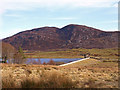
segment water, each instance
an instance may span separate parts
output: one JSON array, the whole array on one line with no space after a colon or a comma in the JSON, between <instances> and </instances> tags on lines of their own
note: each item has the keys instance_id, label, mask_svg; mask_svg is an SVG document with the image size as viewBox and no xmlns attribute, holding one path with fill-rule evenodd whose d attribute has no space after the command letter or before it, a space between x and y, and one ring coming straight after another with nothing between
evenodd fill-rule
<instances>
[{"instance_id":1,"label":"water","mask_svg":"<svg viewBox=\"0 0 120 90\"><path fill-rule=\"evenodd\" d=\"M83 59L81 58L40 58L41 63L46 62L47 63L51 60L53 60L55 62L62 62L66 63L78 60ZM26 63L28 64L32 61L36 61L36 62L40 59L36 58L32 58L31 60L29 57Z\"/></svg>"},{"instance_id":2,"label":"water","mask_svg":"<svg viewBox=\"0 0 120 90\"><path fill-rule=\"evenodd\" d=\"M83 59L81 58L39 58L41 59L35 58L27 58L26 64L29 64L34 61L38 62L39 59L43 65L43 61L44 62L48 63L51 59L52 60L55 62L62 62L67 63L78 60ZM8 61L7 59L7 63L10 63ZM1 59L0 59L1 62L3 60Z\"/></svg>"}]
</instances>

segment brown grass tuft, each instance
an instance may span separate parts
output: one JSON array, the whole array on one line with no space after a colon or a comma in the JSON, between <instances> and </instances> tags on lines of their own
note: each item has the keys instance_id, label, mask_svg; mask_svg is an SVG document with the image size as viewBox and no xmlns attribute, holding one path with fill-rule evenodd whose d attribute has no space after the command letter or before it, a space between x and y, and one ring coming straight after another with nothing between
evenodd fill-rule
<instances>
[{"instance_id":1,"label":"brown grass tuft","mask_svg":"<svg viewBox=\"0 0 120 90\"><path fill-rule=\"evenodd\" d=\"M64 76L57 72L50 72L52 73L47 74L49 73L43 73L43 74L38 81L35 82L35 80L28 80L28 79L23 81L22 83L21 81L21 87L24 88L73 88L77 86L77 82L73 82L72 79L71 79L68 77Z\"/></svg>"}]
</instances>

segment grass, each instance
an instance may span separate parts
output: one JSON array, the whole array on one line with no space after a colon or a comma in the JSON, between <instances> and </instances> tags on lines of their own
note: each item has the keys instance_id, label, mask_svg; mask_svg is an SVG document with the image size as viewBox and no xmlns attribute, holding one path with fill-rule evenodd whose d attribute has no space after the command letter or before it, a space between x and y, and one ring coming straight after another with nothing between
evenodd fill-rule
<instances>
[{"instance_id":1,"label":"grass","mask_svg":"<svg viewBox=\"0 0 120 90\"><path fill-rule=\"evenodd\" d=\"M39 80L38 79L36 83L36 80L28 80L28 79L23 81L22 83L21 81L21 87L24 88L73 88L78 85L76 84L78 83L71 81L73 80L67 77L63 76L57 72L53 72L49 74L47 73L42 73L44 74Z\"/></svg>"},{"instance_id":2,"label":"grass","mask_svg":"<svg viewBox=\"0 0 120 90\"><path fill-rule=\"evenodd\" d=\"M107 59L118 59L118 55L119 57L118 53L118 49L116 48L113 48L109 49L72 49L57 51L49 51L47 52L37 51L29 53L26 53L26 55L28 58L32 58L30 57L35 58L83 58L82 54L86 54L89 53L91 57L97 57Z\"/></svg>"},{"instance_id":3,"label":"grass","mask_svg":"<svg viewBox=\"0 0 120 90\"><path fill-rule=\"evenodd\" d=\"M70 52L66 51L53 51L49 52L33 52L33 55L29 54L27 54L25 55L29 58L33 57L31 58L83 58L83 56L76 55L74 52L74 54Z\"/></svg>"},{"instance_id":4,"label":"grass","mask_svg":"<svg viewBox=\"0 0 120 90\"><path fill-rule=\"evenodd\" d=\"M105 62L94 59L90 59L88 60L80 61L80 62L65 66L62 67L53 65L24 65L12 64L14 65L8 64L2 64L2 76L3 88L118 88L118 63L116 62Z\"/></svg>"},{"instance_id":5,"label":"grass","mask_svg":"<svg viewBox=\"0 0 120 90\"><path fill-rule=\"evenodd\" d=\"M7 78L2 78L2 88L14 88L15 85L14 80L10 79L12 77L5 77Z\"/></svg>"},{"instance_id":6,"label":"grass","mask_svg":"<svg viewBox=\"0 0 120 90\"><path fill-rule=\"evenodd\" d=\"M70 67L68 68L77 67L82 67L89 66L95 64L100 63L102 62L95 59L88 59L86 60L85 60L75 63L64 66L65 67Z\"/></svg>"},{"instance_id":7,"label":"grass","mask_svg":"<svg viewBox=\"0 0 120 90\"><path fill-rule=\"evenodd\" d=\"M118 63L116 62L105 62L93 59L88 59L90 60L85 60L80 62L68 65L62 67L64 71L65 72L69 71L69 75L71 75L73 79L78 78L75 80L79 80L79 87L82 88L118 88Z\"/></svg>"},{"instance_id":8,"label":"grass","mask_svg":"<svg viewBox=\"0 0 120 90\"><path fill-rule=\"evenodd\" d=\"M49 65L45 66L41 65L41 66L36 65L32 66L31 65L27 66L23 65L19 65L15 64L17 65L11 65L13 66L7 65L3 65L4 71L2 74L3 75L2 78L2 87L5 88L73 88L77 87L77 81L73 81L69 76L70 75L65 76L61 73L58 71L53 69L58 69L54 67L56 66L51 66ZM7 71L9 73L4 73ZM14 68L15 68L16 66L16 69L11 69ZM10 66L12 68L9 68ZM7 66L8 68L6 68Z\"/></svg>"}]
</instances>

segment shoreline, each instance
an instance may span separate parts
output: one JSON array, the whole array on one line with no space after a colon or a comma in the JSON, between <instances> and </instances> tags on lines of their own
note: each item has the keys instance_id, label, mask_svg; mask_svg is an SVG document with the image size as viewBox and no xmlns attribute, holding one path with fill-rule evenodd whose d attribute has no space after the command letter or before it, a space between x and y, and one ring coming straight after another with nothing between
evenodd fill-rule
<instances>
[{"instance_id":1,"label":"shoreline","mask_svg":"<svg viewBox=\"0 0 120 90\"><path fill-rule=\"evenodd\" d=\"M68 63L60 65L58 66L64 66L75 63L85 60L90 59L90 57L88 58L86 58L78 60Z\"/></svg>"}]
</instances>

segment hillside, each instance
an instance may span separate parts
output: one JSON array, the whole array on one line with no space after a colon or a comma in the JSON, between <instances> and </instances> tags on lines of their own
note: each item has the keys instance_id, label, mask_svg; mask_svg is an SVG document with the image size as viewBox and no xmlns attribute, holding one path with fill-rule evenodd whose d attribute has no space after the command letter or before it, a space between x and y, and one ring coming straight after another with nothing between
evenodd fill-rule
<instances>
[{"instance_id":1,"label":"hillside","mask_svg":"<svg viewBox=\"0 0 120 90\"><path fill-rule=\"evenodd\" d=\"M42 51L56 49L63 49L80 48L114 48L118 47L118 33L120 32L106 32L101 30L86 26L81 25L77 25L71 24L62 28L50 27L35 28L35 29L24 31L16 34L10 37L3 39L3 41L11 44L16 48L18 48L20 46L25 50L40 50Z\"/></svg>"}]
</instances>

